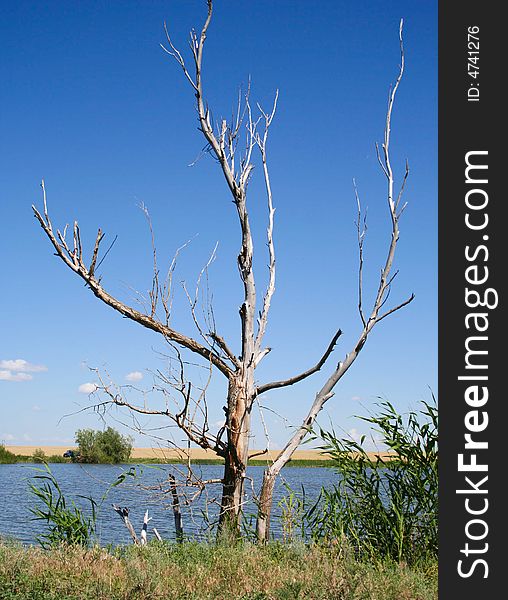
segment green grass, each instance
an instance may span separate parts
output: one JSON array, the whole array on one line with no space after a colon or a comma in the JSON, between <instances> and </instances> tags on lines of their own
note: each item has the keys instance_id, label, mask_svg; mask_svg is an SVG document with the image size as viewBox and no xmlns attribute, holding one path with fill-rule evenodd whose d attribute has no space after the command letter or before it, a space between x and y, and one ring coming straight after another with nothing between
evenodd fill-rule
<instances>
[{"instance_id":1,"label":"green grass","mask_svg":"<svg viewBox=\"0 0 508 600\"><path fill-rule=\"evenodd\" d=\"M305 460L298 459L294 460L290 460L287 464L287 466L296 467L334 467L333 462L328 459L315 459ZM182 460L178 458L161 459L149 457L151 458L132 458L127 461L131 464L182 464ZM220 458L212 458L210 459L192 459L192 465L224 465L224 460ZM266 459L251 459L248 464L251 466L267 466L268 462Z\"/></svg>"},{"instance_id":2,"label":"green grass","mask_svg":"<svg viewBox=\"0 0 508 600\"><path fill-rule=\"evenodd\" d=\"M24 548L15 544L0 543L0 600L160 600L170 598L174 600L291 600L435 600L437 596L437 563L433 562L415 567L386 561L357 562L337 547L271 544L265 547L244 543L232 546L186 543L180 545L154 542L143 548L131 546L118 549L112 554L98 548L90 550L69 546L46 551L36 547Z\"/></svg>"},{"instance_id":3,"label":"green grass","mask_svg":"<svg viewBox=\"0 0 508 600\"><path fill-rule=\"evenodd\" d=\"M2 446L0 446L0 464L25 463L31 463L35 462L33 456L21 455L14 454L6 450L2 451ZM334 467L333 462L327 459L322 459L302 460L296 459L288 462L287 466L294 467ZM162 459L150 457L151 458L130 458L125 464L182 464L182 460L177 458ZM215 459L192 459L192 465L224 465L224 460L220 458ZM71 460L58 455L45 456L44 462L49 464L58 463L71 463ZM254 459L249 461L250 466L266 466L268 461L259 459Z\"/></svg>"},{"instance_id":4,"label":"green grass","mask_svg":"<svg viewBox=\"0 0 508 600\"><path fill-rule=\"evenodd\" d=\"M18 455L6 450L4 446L0 444L0 464L29 463L39 462L54 463L71 463L70 459L64 458L63 456L57 455L44 456L43 462L39 457L36 457L35 460L33 455Z\"/></svg>"}]
</instances>

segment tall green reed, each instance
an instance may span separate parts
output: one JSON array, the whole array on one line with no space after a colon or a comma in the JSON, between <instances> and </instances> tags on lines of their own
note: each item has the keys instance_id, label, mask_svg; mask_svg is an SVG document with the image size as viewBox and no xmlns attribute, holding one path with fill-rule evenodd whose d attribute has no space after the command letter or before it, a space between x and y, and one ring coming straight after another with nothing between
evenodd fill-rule
<instances>
[{"instance_id":1,"label":"tall green reed","mask_svg":"<svg viewBox=\"0 0 508 600\"><path fill-rule=\"evenodd\" d=\"M29 481L29 489L39 503L30 508L34 520L40 520L46 523L47 532L36 537L37 542L45 549L63 544L76 545L87 547L97 542L96 524L100 508L106 499L111 489L124 483L127 478L136 479L142 472L133 467L122 471L114 482L109 485L98 503L92 496L79 495L76 497L88 501L90 508L88 514L72 500L68 501L64 495L56 478L45 462L43 467L34 469L38 474L33 477L33 481Z\"/></svg>"},{"instance_id":2,"label":"tall green reed","mask_svg":"<svg viewBox=\"0 0 508 600\"><path fill-rule=\"evenodd\" d=\"M336 484L329 490L323 489L319 500L307 510L305 518L314 539L346 543L361 557L388 557L400 562L412 563L437 556L438 541L437 522L438 476L438 410L434 395L431 403L422 402L422 408L405 416L400 415L389 402L380 402L380 414L360 418L370 424L381 437L381 442L392 453L389 457L381 455L375 458L364 449L365 436L358 442L352 439L341 439L333 432L320 430L319 437L325 442L321 449L332 458L340 476Z\"/></svg>"},{"instance_id":3,"label":"tall green reed","mask_svg":"<svg viewBox=\"0 0 508 600\"><path fill-rule=\"evenodd\" d=\"M72 501L68 503L56 479L46 463L43 468L35 468L40 474L33 477L41 486L37 486L34 482L29 482L29 488L31 492L40 502L29 510L35 519L45 521L48 527L46 533L39 535L36 539L43 548L48 548L56 546L62 543L87 547L93 541L97 515L97 502L90 496L77 496L88 501L90 505L90 516L86 515L84 511Z\"/></svg>"}]
</instances>

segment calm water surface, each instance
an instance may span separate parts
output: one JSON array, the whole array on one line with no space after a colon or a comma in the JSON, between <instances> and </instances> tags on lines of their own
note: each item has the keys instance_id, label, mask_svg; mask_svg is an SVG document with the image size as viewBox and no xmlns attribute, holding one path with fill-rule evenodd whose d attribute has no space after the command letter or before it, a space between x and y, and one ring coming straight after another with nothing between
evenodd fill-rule
<instances>
[{"instance_id":1,"label":"calm water surface","mask_svg":"<svg viewBox=\"0 0 508 600\"><path fill-rule=\"evenodd\" d=\"M152 518L149 524L149 540L152 536L151 529L155 526L164 539L174 539L174 522L171 507L171 495L149 488L156 488L167 479L168 473L175 473L174 465L148 465L136 466L137 478L128 477L123 485L111 488L111 484L133 465L100 465L52 464L50 467L68 501L72 499L79 506L87 510L89 503L78 496L92 496L98 503L107 491L99 512L97 532L101 545L130 543L131 539L121 519L111 507L112 503L129 508L129 517L139 535L146 508ZM44 524L33 519L30 509L35 500L29 489L29 481L40 472L33 469L41 465L25 464L0 465L0 536L16 539L26 544L33 544L37 535L46 532ZM283 471L275 490L272 530L274 537L280 537L282 533L279 516L282 510L276 504L289 493L283 482L300 495L304 492L309 503L317 498L322 486L331 487L338 479L333 469L316 467L286 467ZM216 501L220 501L221 487L213 484L207 487L208 503L204 494L192 503L191 508L182 506L185 535L199 538L205 535L206 521L203 515L208 505L208 521L214 521L218 511ZM252 479L248 482L246 512L255 514L255 506L252 502L252 489L258 492L262 481L263 467L248 467L248 476ZM218 465L204 465L193 468L204 479L213 479L222 477L222 467ZM190 498L197 489L181 489Z\"/></svg>"}]
</instances>

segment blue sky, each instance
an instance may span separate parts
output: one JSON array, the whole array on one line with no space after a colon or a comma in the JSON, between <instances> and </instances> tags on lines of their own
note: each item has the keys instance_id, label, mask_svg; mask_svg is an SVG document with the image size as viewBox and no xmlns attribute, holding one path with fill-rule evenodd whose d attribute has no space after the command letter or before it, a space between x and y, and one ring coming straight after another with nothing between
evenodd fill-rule
<instances>
[{"instance_id":1,"label":"blue sky","mask_svg":"<svg viewBox=\"0 0 508 600\"><path fill-rule=\"evenodd\" d=\"M21 0L3 5L0 105L1 274L0 321L0 441L9 444L71 444L77 428L103 426L96 413L75 413L90 402L84 384L95 382L90 367L100 368L118 383L150 387L155 369L164 368L162 339L121 317L95 299L53 253L31 212L31 203L41 204L40 181L45 178L50 214L57 227L77 219L89 251L98 226L107 232L105 243L119 237L100 269L106 289L129 303L151 286L151 240L139 203L147 205L153 220L161 269L167 268L177 247L192 239L179 260L175 281L185 280L191 288L218 241L218 253L209 273L218 330L238 352L241 286L235 262L240 237L235 213L217 165L207 156L190 166L204 145L197 128L192 92L177 65L160 49L166 20L176 44L185 51L189 29L201 27L205 14L204 1L44 2ZM437 389L437 2L409 1L237 2L217 1L205 51L204 75L206 95L216 117L230 115L240 86L252 79L252 99L269 107L278 88L279 102L269 141L269 158L276 210L277 284L266 341L273 349L258 372L260 382L287 377L314 365L339 327L344 333L328 366L305 382L290 389L270 392L263 402L273 448L281 446L336 363L349 349L360 329L357 304L356 207L352 184L354 176L364 206L368 208L368 236L365 248L365 300L374 291L389 235L384 177L377 162L374 143L382 140L388 90L398 73L398 20L405 20L406 69L393 114L392 161L400 182L406 157L411 169L396 265L399 271L391 297L395 304L415 292L415 302L379 325L318 420L324 427L332 420L336 429L364 431L353 415L366 413L381 396L405 412ZM250 196L259 290L266 280L265 206L259 167L255 172ZM210 421L218 423L223 415L224 382L217 376L209 389ZM194 334L181 290L175 298L175 327ZM117 420L129 422L122 413L112 413L110 423L128 433ZM254 446L264 446L261 425L256 421ZM136 435L136 444L149 443Z\"/></svg>"}]
</instances>

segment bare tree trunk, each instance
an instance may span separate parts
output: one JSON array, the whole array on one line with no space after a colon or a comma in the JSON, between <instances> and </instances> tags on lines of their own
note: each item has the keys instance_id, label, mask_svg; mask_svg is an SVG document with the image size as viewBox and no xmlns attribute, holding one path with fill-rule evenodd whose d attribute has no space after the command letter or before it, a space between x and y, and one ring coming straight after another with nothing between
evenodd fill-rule
<instances>
[{"instance_id":1,"label":"bare tree trunk","mask_svg":"<svg viewBox=\"0 0 508 600\"><path fill-rule=\"evenodd\" d=\"M112 506L113 508L121 518L129 532L132 538L134 544L138 545L139 543L136 533L128 516L130 510L126 507L120 507L114 503Z\"/></svg>"},{"instance_id":2,"label":"bare tree trunk","mask_svg":"<svg viewBox=\"0 0 508 600\"><path fill-rule=\"evenodd\" d=\"M226 459L224 469L223 485L220 516L219 521L219 532L227 531L234 533L238 532L240 527L240 520L241 506L243 498L243 484L245 469L234 456L234 452L230 451Z\"/></svg>"},{"instance_id":3,"label":"bare tree trunk","mask_svg":"<svg viewBox=\"0 0 508 600\"><path fill-rule=\"evenodd\" d=\"M254 393L253 370L249 368L245 377L240 378L239 385L234 381L229 385L227 411L228 451L225 458L222 499L219 526L219 531L226 529L235 533L239 533L241 515L244 497L244 482L248 459L249 443L251 424L250 412L252 403L251 399Z\"/></svg>"},{"instance_id":4,"label":"bare tree trunk","mask_svg":"<svg viewBox=\"0 0 508 600\"><path fill-rule=\"evenodd\" d=\"M179 498L176 486L176 481L174 475L170 474L169 476L171 493L173 498L172 505L173 512L174 516L175 526L175 535L177 543L182 543L184 539L184 533L182 523L182 517Z\"/></svg>"},{"instance_id":5,"label":"bare tree trunk","mask_svg":"<svg viewBox=\"0 0 508 600\"><path fill-rule=\"evenodd\" d=\"M278 473L274 473L267 469L264 473L260 496L258 502L258 513L256 525L256 534L259 541L268 541L270 528L270 519L273 500L273 493L276 480Z\"/></svg>"}]
</instances>

